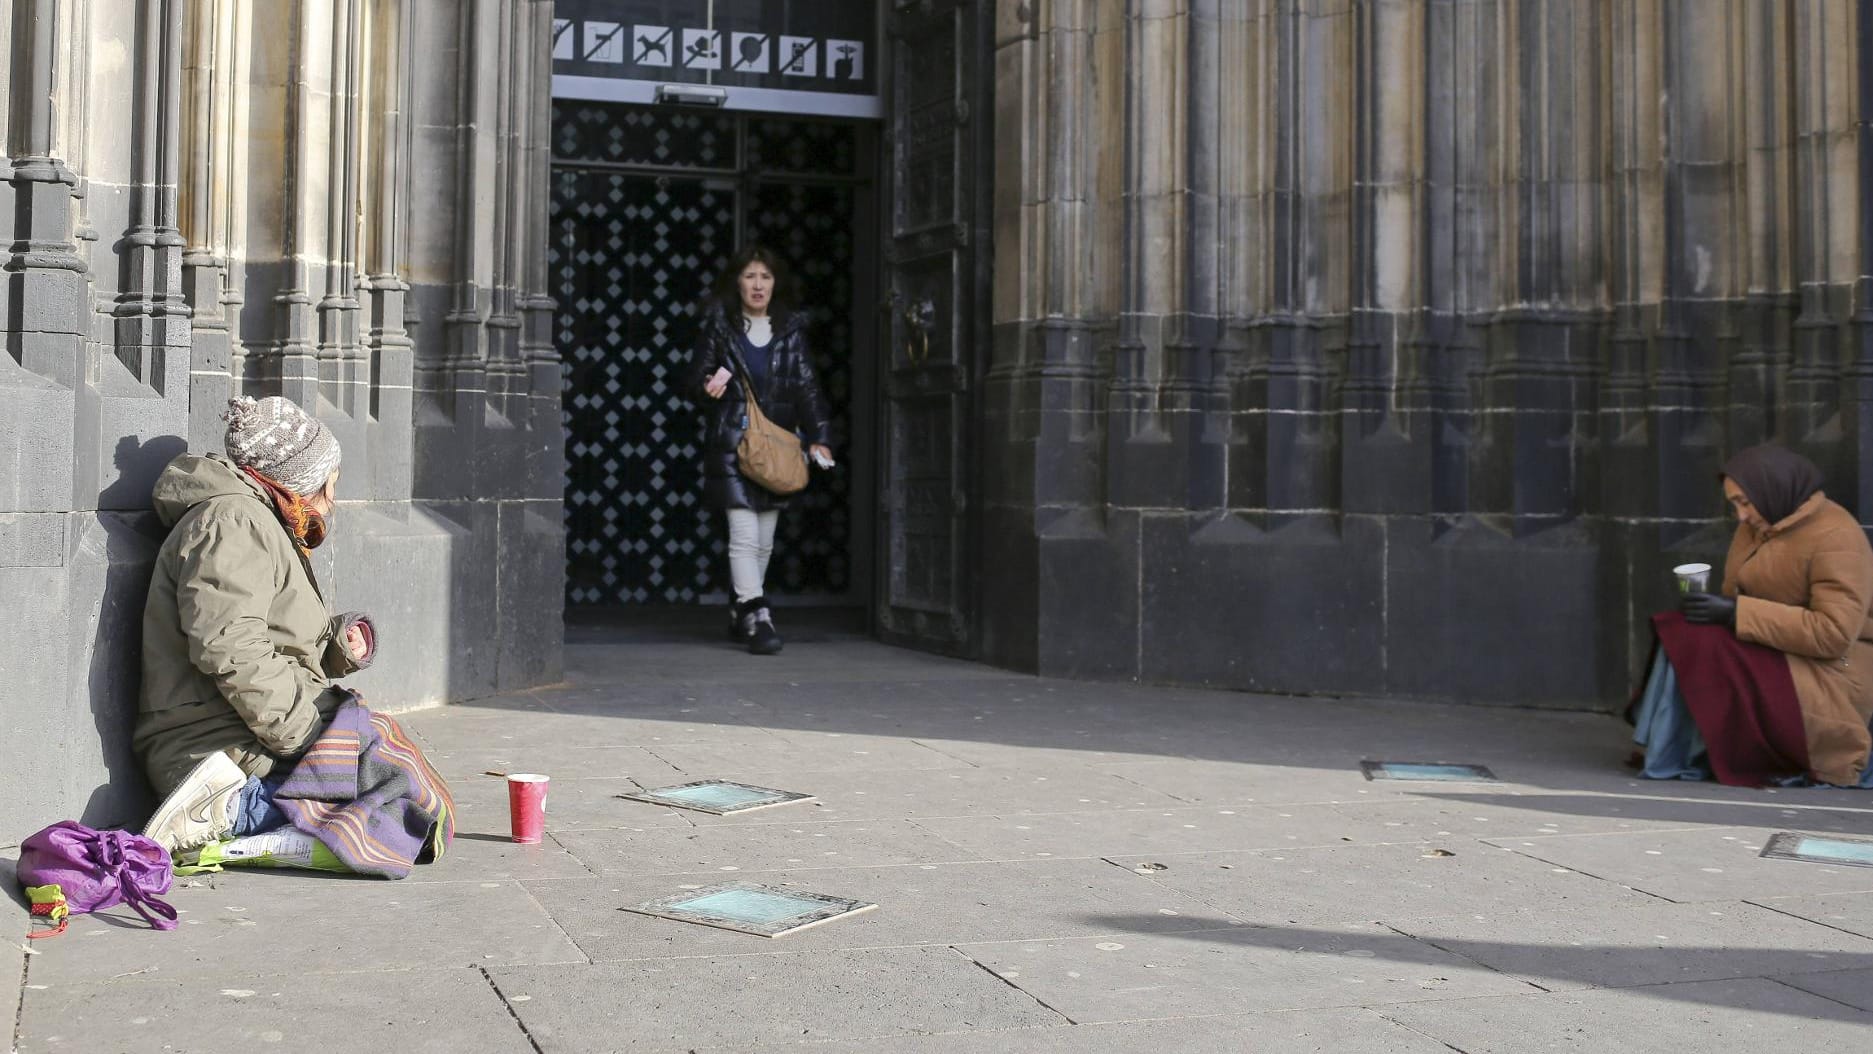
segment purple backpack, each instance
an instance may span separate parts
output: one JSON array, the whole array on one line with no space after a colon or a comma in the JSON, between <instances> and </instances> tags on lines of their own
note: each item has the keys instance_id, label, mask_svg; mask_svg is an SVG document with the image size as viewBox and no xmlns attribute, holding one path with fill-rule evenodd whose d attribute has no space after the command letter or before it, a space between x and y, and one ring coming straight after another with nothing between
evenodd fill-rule
<instances>
[{"instance_id":1,"label":"purple backpack","mask_svg":"<svg viewBox=\"0 0 1873 1054\"><path fill-rule=\"evenodd\" d=\"M174 930L177 912L158 897L170 890L173 873L169 854L157 843L143 836L123 831L99 831L72 821L62 821L33 834L20 847L17 876L23 886L59 885L71 913L87 913L126 903L158 930Z\"/></svg>"}]
</instances>

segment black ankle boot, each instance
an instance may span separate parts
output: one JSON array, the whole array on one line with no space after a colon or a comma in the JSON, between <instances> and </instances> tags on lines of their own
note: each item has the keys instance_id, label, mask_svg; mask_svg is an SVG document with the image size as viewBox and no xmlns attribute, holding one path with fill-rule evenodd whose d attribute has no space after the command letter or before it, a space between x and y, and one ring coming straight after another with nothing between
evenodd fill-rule
<instances>
[{"instance_id":1,"label":"black ankle boot","mask_svg":"<svg viewBox=\"0 0 1873 1054\"><path fill-rule=\"evenodd\" d=\"M729 609L728 638L733 643L744 644L748 641L751 622L744 617L743 606L739 601L732 601Z\"/></svg>"},{"instance_id":2,"label":"black ankle boot","mask_svg":"<svg viewBox=\"0 0 1873 1054\"><path fill-rule=\"evenodd\" d=\"M776 655L782 650L783 642L773 623L772 616L765 597L757 597L742 607L745 612L744 624L749 625L748 638L748 651L754 655Z\"/></svg>"}]
</instances>

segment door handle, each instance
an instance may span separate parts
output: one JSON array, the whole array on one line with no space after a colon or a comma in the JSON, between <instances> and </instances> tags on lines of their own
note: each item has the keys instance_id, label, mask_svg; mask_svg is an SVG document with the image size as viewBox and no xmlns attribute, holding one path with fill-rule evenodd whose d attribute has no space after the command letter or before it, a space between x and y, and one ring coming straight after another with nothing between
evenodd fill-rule
<instances>
[{"instance_id":1,"label":"door handle","mask_svg":"<svg viewBox=\"0 0 1873 1054\"><path fill-rule=\"evenodd\" d=\"M912 365L921 365L928 360L930 334L935 322L935 304L928 296L913 302L907 303L900 301L899 314L906 327L905 350L908 362Z\"/></svg>"}]
</instances>

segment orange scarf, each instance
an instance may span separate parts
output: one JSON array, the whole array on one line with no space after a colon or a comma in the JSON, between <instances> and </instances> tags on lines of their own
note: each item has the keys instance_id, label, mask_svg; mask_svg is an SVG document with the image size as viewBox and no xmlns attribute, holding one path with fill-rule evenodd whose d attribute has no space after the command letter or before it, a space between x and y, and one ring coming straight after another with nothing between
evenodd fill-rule
<instances>
[{"instance_id":1,"label":"orange scarf","mask_svg":"<svg viewBox=\"0 0 1873 1054\"><path fill-rule=\"evenodd\" d=\"M262 487L271 499L281 521L303 555L307 555L325 540L326 528L324 519L302 496L292 493L250 467L244 467L243 471Z\"/></svg>"}]
</instances>

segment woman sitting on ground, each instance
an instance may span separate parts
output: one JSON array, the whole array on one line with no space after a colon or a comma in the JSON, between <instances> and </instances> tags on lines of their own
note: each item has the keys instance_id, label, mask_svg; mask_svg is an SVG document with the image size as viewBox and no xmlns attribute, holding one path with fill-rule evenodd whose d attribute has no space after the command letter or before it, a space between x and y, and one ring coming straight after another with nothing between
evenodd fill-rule
<instances>
[{"instance_id":1,"label":"woman sitting on ground","mask_svg":"<svg viewBox=\"0 0 1873 1054\"><path fill-rule=\"evenodd\" d=\"M1723 493L1740 521L1724 565L1721 593L1688 593L1679 612L1654 617L1660 646L1636 718L1635 740L1646 748L1643 774L1650 778L1709 779L1747 786L1816 784L1871 787L1869 720L1873 713L1873 552L1856 517L1822 493L1820 471L1804 457L1775 445L1745 449L1723 466Z\"/></svg>"},{"instance_id":2,"label":"woman sitting on ground","mask_svg":"<svg viewBox=\"0 0 1873 1054\"><path fill-rule=\"evenodd\" d=\"M144 833L174 853L228 837L270 830L287 822L273 798L295 761L313 744L348 696L330 682L367 666L374 650L372 625L362 615L331 616L312 573L308 552L322 542L334 505L340 465L340 445L319 421L285 398L234 399L227 414L226 456L181 455L164 470L153 490L153 508L170 532L158 553L143 621L143 680L133 744L162 803Z\"/></svg>"}]
</instances>

